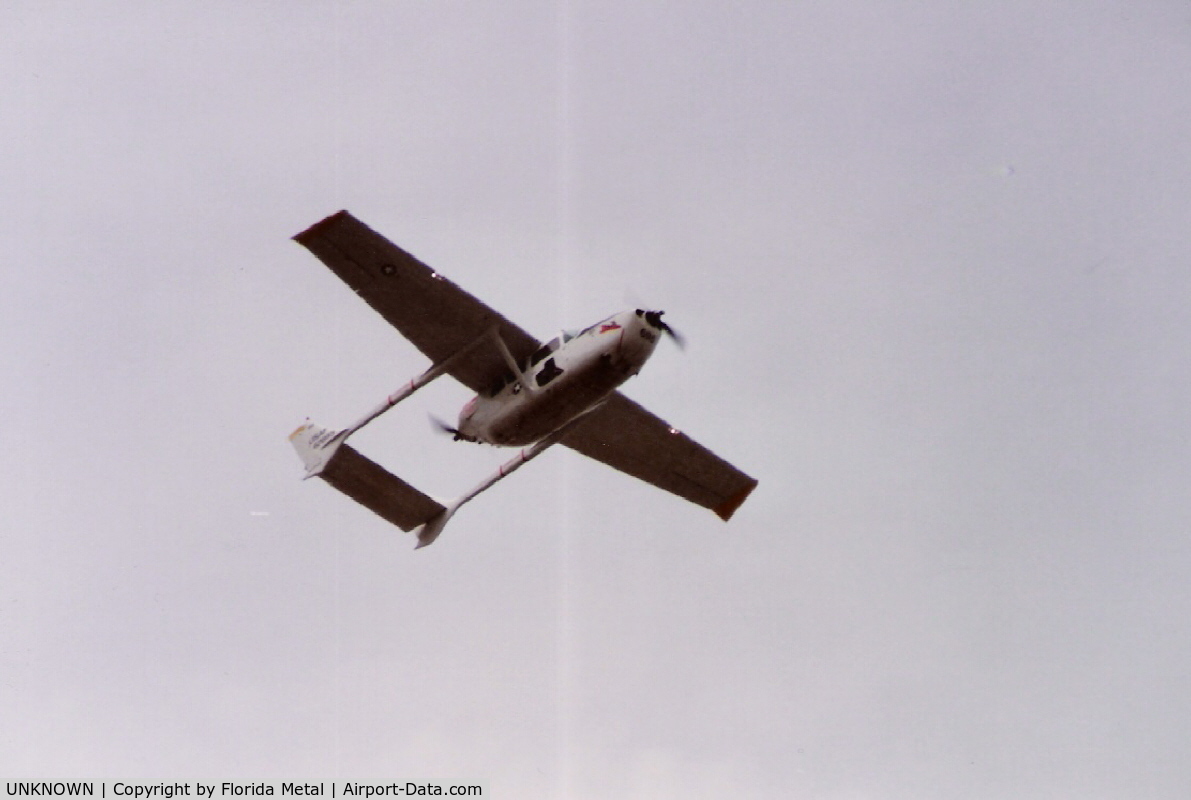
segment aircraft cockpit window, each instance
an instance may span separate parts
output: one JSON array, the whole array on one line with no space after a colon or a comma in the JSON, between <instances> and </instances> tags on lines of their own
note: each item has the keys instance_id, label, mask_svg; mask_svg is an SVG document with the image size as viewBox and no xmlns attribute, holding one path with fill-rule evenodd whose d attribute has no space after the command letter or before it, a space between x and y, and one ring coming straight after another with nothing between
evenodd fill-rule
<instances>
[{"instance_id":1,"label":"aircraft cockpit window","mask_svg":"<svg viewBox=\"0 0 1191 800\"><path fill-rule=\"evenodd\" d=\"M561 346L561 341L559 337L555 338L540 346L538 350L532 355L530 362L530 366L536 365L551 353L557 350Z\"/></svg>"},{"instance_id":2,"label":"aircraft cockpit window","mask_svg":"<svg viewBox=\"0 0 1191 800\"><path fill-rule=\"evenodd\" d=\"M570 341L575 338L578 334L574 331L568 330L564 330L561 334L562 342L565 343Z\"/></svg>"},{"instance_id":3,"label":"aircraft cockpit window","mask_svg":"<svg viewBox=\"0 0 1191 800\"><path fill-rule=\"evenodd\" d=\"M553 359L549 359L535 378L539 387L543 387L560 375L564 371L558 367Z\"/></svg>"}]
</instances>

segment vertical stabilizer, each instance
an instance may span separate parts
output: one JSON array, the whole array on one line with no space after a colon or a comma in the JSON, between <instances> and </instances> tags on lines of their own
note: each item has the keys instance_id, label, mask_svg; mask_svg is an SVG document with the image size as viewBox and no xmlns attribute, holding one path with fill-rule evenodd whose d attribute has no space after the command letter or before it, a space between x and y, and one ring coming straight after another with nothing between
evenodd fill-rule
<instances>
[{"instance_id":1,"label":"vertical stabilizer","mask_svg":"<svg viewBox=\"0 0 1191 800\"><path fill-rule=\"evenodd\" d=\"M346 438L335 431L317 426L308 420L289 435L289 439L305 465L307 478L320 475L329 463L340 446Z\"/></svg>"}]
</instances>

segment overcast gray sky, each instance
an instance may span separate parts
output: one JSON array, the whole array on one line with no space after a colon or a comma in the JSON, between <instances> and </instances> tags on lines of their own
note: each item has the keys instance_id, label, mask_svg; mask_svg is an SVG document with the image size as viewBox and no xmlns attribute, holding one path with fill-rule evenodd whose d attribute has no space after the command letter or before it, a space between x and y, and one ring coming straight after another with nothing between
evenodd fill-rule
<instances>
[{"instance_id":1,"label":"overcast gray sky","mask_svg":"<svg viewBox=\"0 0 1191 800\"><path fill-rule=\"evenodd\" d=\"M575 3L6 3L0 13L0 240L4 241L0 365L7 410L0 473L5 506L0 564L0 771L5 779L410 781L483 784L485 796L531 798L1186 798L1191 791L1191 547L1187 492L1191 269L1191 11L1184 2ZM686 353L663 347L625 392L761 480L732 523L566 451L552 451L464 509L428 550L319 482L305 482L285 436L305 417L344 426L427 365L424 359L289 236L342 207L352 212L541 338L639 303L661 308L690 341ZM444 379L361 433L357 447L429 493L448 496L468 488L507 455L432 436L426 412L452 419L468 392Z\"/></svg>"}]
</instances>

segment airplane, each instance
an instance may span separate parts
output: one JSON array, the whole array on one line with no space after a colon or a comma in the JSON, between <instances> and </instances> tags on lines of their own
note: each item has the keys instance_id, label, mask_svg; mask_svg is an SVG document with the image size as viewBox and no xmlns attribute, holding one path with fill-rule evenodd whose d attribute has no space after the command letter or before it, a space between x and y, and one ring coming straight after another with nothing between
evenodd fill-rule
<instances>
[{"instance_id":1,"label":"airplane","mask_svg":"<svg viewBox=\"0 0 1191 800\"><path fill-rule=\"evenodd\" d=\"M663 335L681 344L680 336L662 320L663 311L638 309L622 311L577 332L566 331L542 343L344 210L330 216L292 237L311 252L433 362L431 366L347 428L331 431L307 420L288 437L305 465L305 478L318 477L389 522L417 536L416 549L433 543L460 507L557 443L711 510L727 522L754 489L758 482L620 393L618 387L641 370ZM349 437L421 388L447 373L478 394L461 408L456 426L439 425L457 440L521 448L518 454L465 494L450 501L427 496L346 444Z\"/></svg>"}]
</instances>

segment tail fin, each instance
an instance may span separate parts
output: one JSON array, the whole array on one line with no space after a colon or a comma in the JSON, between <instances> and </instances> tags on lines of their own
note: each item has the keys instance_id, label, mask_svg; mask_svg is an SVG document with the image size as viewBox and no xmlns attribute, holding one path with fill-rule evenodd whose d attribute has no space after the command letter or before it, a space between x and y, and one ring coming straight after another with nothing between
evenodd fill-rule
<instances>
[{"instance_id":1,"label":"tail fin","mask_svg":"<svg viewBox=\"0 0 1191 800\"><path fill-rule=\"evenodd\" d=\"M320 475L346 437L340 437L338 432L323 428L307 421L290 434L288 438L306 467L306 478Z\"/></svg>"},{"instance_id":2,"label":"tail fin","mask_svg":"<svg viewBox=\"0 0 1191 800\"><path fill-rule=\"evenodd\" d=\"M433 543L442 532L447 522L459 508L461 502L453 501L433 516L415 530L418 540L415 549L419 549Z\"/></svg>"}]
</instances>

